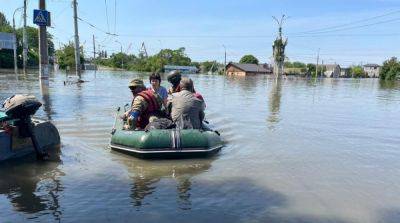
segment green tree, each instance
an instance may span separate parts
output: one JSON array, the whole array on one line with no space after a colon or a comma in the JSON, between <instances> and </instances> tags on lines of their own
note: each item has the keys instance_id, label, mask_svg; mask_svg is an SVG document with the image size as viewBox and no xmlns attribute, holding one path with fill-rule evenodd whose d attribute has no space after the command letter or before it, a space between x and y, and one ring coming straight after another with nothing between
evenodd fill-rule
<instances>
[{"instance_id":1,"label":"green tree","mask_svg":"<svg viewBox=\"0 0 400 223\"><path fill-rule=\"evenodd\" d=\"M288 61L287 61L285 62L284 63L284 67L287 68L307 68L306 64L296 61L292 63Z\"/></svg>"},{"instance_id":2,"label":"green tree","mask_svg":"<svg viewBox=\"0 0 400 223\"><path fill-rule=\"evenodd\" d=\"M6 18L4 14L0 12L0 32L5 32L10 33L12 32L12 28L9 22Z\"/></svg>"},{"instance_id":3,"label":"green tree","mask_svg":"<svg viewBox=\"0 0 400 223\"><path fill-rule=\"evenodd\" d=\"M382 66L380 72L380 79L385 80L399 80L400 78L400 63L395 56L390 59L385 61Z\"/></svg>"},{"instance_id":4,"label":"green tree","mask_svg":"<svg viewBox=\"0 0 400 223\"><path fill-rule=\"evenodd\" d=\"M351 75L356 78L365 77L365 73L362 67L360 66L353 66L352 68L351 66L350 73Z\"/></svg>"},{"instance_id":5,"label":"green tree","mask_svg":"<svg viewBox=\"0 0 400 223\"><path fill-rule=\"evenodd\" d=\"M289 61L285 61L284 63L284 67L287 68L292 68L293 66L293 64Z\"/></svg>"},{"instance_id":6,"label":"green tree","mask_svg":"<svg viewBox=\"0 0 400 223\"><path fill-rule=\"evenodd\" d=\"M307 75L315 77L316 75L316 66L317 65L313 64L310 63L306 65L307 71Z\"/></svg>"},{"instance_id":7,"label":"green tree","mask_svg":"<svg viewBox=\"0 0 400 223\"><path fill-rule=\"evenodd\" d=\"M293 68L306 68L306 64L305 64L301 62L296 61L294 62L293 63Z\"/></svg>"},{"instance_id":8,"label":"green tree","mask_svg":"<svg viewBox=\"0 0 400 223\"><path fill-rule=\"evenodd\" d=\"M60 70L61 69L66 69L68 65L71 69L74 68L75 68L75 52L74 43L72 42L67 43L69 44L64 44L62 48L56 51L56 55ZM80 51L81 51L80 56L80 61L82 65L84 63L83 50L81 46Z\"/></svg>"},{"instance_id":9,"label":"green tree","mask_svg":"<svg viewBox=\"0 0 400 223\"><path fill-rule=\"evenodd\" d=\"M245 55L240 59L239 63L257 64L259 63L258 59L255 56L251 55Z\"/></svg>"},{"instance_id":10,"label":"green tree","mask_svg":"<svg viewBox=\"0 0 400 223\"><path fill-rule=\"evenodd\" d=\"M218 69L218 63L215 61L205 61L201 63L201 71L204 73L206 73L210 71L212 72L216 72Z\"/></svg>"},{"instance_id":11,"label":"green tree","mask_svg":"<svg viewBox=\"0 0 400 223\"><path fill-rule=\"evenodd\" d=\"M33 27L28 26L26 29L27 36L28 50L28 57L27 66L38 66L39 61L38 38L38 29ZM13 50L8 50L2 49L4 50L0 50L0 67L5 68L11 68L14 66L13 55ZM16 29L17 47L17 63L19 67L22 67L22 54L23 48L22 44L23 34L23 28ZM0 32L5 32L10 33L14 32L9 22L6 19L4 15L0 11ZM54 44L52 41L52 35L48 34L48 44L49 56L54 55Z\"/></svg>"},{"instance_id":12,"label":"green tree","mask_svg":"<svg viewBox=\"0 0 400 223\"><path fill-rule=\"evenodd\" d=\"M163 49L155 55L147 57L139 56L132 65L130 69L139 71L158 72L163 71L164 65L173 65L188 66L191 64L191 60L185 53L185 48L182 47L176 50L167 49Z\"/></svg>"},{"instance_id":13,"label":"green tree","mask_svg":"<svg viewBox=\"0 0 400 223\"><path fill-rule=\"evenodd\" d=\"M115 68L120 68L124 69L128 67L130 66L128 65L134 63L135 57L134 55L128 55L124 53L118 53L116 54L112 54L109 59L111 66Z\"/></svg>"}]
</instances>

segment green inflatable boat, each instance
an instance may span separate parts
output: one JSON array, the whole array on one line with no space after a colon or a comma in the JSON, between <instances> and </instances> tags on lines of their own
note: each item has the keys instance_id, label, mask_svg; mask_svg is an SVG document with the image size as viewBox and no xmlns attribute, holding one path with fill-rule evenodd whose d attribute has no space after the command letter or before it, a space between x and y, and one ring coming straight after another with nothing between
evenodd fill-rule
<instances>
[{"instance_id":1,"label":"green inflatable boat","mask_svg":"<svg viewBox=\"0 0 400 223\"><path fill-rule=\"evenodd\" d=\"M119 109L116 115L115 124L112 133L110 145L110 149L114 150L132 155L142 158L179 158L200 157L209 156L218 152L224 145L218 131L190 129L156 129L148 131L140 130L123 130L124 121L119 118L124 112Z\"/></svg>"}]
</instances>

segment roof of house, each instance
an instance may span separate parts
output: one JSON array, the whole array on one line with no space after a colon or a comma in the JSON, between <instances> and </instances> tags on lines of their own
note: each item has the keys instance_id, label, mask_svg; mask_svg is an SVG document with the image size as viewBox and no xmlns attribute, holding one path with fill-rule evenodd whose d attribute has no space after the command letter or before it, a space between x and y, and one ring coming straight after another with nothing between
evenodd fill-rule
<instances>
[{"instance_id":1,"label":"roof of house","mask_svg":"<svg viewBox=\"0 0 400 223\"><path fill-rule=\"evenodd\" d=\"M364 67L380 67L380 65L376 64L365 64Z\"/></svg>"},{"instance_id":2,"label":"roof of house","mask_svg":"<svg viewBox=\"0 0 400 223\"><path fill-rule=\"evenodd\" d=\"M270 72L270 70L266 68L265 68L263 64L252 64L234 63L230 63L226 66L228 67L230 65L235 66L237 68L246 72L258 72L265 73Z\"/></svg>"},{"instance_id":3,"label":"roof of house","mask_svg":"<svg viewBox=\"0 0 400 223\"><path fill-rule=\"evenodd\" d=\"M324 65L327 71L328 70L333 70L337 67L339 66L339 68L341 67L337 64L326 64Z\"/></svg>"}]
</instances>

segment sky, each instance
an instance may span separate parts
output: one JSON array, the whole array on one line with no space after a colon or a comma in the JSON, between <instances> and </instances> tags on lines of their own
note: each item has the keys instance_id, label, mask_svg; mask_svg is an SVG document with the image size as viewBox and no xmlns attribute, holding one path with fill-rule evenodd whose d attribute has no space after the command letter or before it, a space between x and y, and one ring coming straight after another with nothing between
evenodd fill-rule
<instances>
[{"instance_id":1,"label":"sky","mask_svg":"<svg viewBox=\"0 0 400 223\"><path fill-rule=\"evenodd\" d=\"M283 25L283 35L288 38L286 53L289 61L299 61L307 63L316 63L318 51L320 52L320 63L329 64L337 63L343 67L369 63L380 63L393 56L400 57L400 0L232 0L228 1L216 0L201 0L195 1L185 0L78 0L78 17L83 19L78 23L80 42L84 47L85 54L89 56L93 54L93 34L95 37L96 49L106 50L109 54L120 51L121 47L125 53L138 54L143 41L149 54L154 54L164 48L176 49L183 46L187 55L194 61L216 60L223 63L225 47L228 61L238 62L243 55L252 54L262 62L270 63L272 59L272 44L277 35L278 27L272 16L279 18L284 14L287 18ZM47 28L54 37L54 42L57 48L74 39L72 0L46 0L46 9L51 12L52 27ZM23 5L23 0L0 0L1 10L11 22L14 10ZM28 0L28 25L35 26L32 21L33 10L38 8L38 0ZM16 27L22 26L22 10L16 12ZM107 31L116 35L106 35Z\"/></svg>"}]
</instances>

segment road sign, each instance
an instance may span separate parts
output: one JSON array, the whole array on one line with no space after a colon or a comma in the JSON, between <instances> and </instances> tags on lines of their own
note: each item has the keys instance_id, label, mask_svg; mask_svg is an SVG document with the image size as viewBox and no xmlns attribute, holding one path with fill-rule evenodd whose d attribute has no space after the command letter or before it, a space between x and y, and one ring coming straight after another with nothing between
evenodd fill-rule
<instances>
[{"instance_id":1,"label":"road sign","mask_svg":"<svg viewBox=\"0 0 400 223\"><path fill-rule=\"evenodd\" d=\"M0 32L0 49L14 49L15 35L11 33L6 33Z\"/></svg>"},{"instance_id":2,"label":"road sign","mask_svg":"<svg viewBox=\"0 0 400 223\"><path fill-rule=\"evenodd\" d=\"M45 10L36 10L35 8L33 18L33 23L38 25L39 26L49 26L51 25L50 20L50 12L49 12Z\"/></svg>"}]
</instances>

